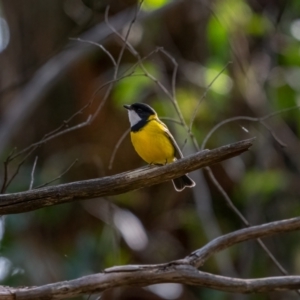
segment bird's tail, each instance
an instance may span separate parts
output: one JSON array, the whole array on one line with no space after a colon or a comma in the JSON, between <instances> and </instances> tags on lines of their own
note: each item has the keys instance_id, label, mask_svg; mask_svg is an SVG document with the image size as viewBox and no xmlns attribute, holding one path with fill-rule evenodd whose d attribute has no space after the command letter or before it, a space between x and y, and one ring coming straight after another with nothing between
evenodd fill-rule
<instances>
[{"instance_id":1,"label":"bird's tail","mask_svg":"<svg viewBox=\"0 0 300 300\"><path fill-rule=\"evenodd\" d=\"M187 175L183 175L182 177L176 178L172 180L175 190L179 192L185 189L185 187L187 187L191 188L195 186L196 185L194 181Z\"/></svg>"}]
</instances>

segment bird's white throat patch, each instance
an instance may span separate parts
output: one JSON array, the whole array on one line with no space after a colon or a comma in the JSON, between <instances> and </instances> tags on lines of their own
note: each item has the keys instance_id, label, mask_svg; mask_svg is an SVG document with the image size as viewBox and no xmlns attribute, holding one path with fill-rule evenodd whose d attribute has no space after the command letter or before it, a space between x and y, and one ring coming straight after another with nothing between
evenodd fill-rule
<instances>
[{"instance_id":1,"label":"bird's white throat patch","mask_svg":"<svg viewBox=\"0 0 300 300\"><path fill-rule=\"evenodd\" d=\"M142 120L138 114L133 110L128 110L128 114L131 127L135 125L140 121Z\"/></svg>"}]
</instances>

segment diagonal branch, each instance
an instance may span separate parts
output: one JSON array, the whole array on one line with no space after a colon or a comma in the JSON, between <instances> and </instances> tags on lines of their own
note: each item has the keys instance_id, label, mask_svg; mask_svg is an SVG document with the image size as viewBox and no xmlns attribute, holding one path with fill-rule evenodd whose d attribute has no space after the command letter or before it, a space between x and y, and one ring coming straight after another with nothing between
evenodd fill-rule
<instances>
[{"instance_id":1,"label":"diagonal branch","mask_svg":"<svg viewBox=\"0 0 300 300\"><path fill-rule=\"evenodd\" d=\"M189 262L191 264L196 267L199 267L204 264L205 261L214 254L223 250L235 244L252 239L265 237L284 232L300 229L300 217L296 217L287 220L277 221L261 225L253 226L233 232L217 238L210 242L200 249L194 252L186 258Z\"/></svg>"},{"instance_id":2,"label":"diagonal branch","mask_svg":"<svg viewBox=\"0 0 300 300\"><path fill-rule=\"evenodd\" d=\"M144 286L157 283L178 283L199 286L228 292L241 293L252 293L300 289L300 276L282 276L251 279L246 279L232 278L199 271L196 267L203 263L208 257L231 246L244 241L270 236L279 233L288 232L300 229L300 217L280 221L277 221L240 230L227 234L213 240L203 247L197 250L185 258L163 264L118 266L106 269L101 273L85 276L72 280L59 282L36 287L17 288L3 287L0 290L0 299L6 300L19 299L60 299L74 297L85 294L98 293L112 288L126 286Z\"/></svg>"},{"instance_id":3,"label":"diagonal branch","mask_svg":"<svg viewBox=\"0 0 300 300\"><path fill-rule=\"evenodd\" d=\"M43 207L81 200L124 193L133 190L153 185L179 177L191 171L218 163L229 158L236 156L248 150L252 145L254 138L227 145L211 150L205 150L179 160L173 163L163 166L149 166L135 170L122 173L111 176L96 179L80 181L18 193L0 195L0 215L18 213L35 210Z\"/></svg>"}]
</instances>

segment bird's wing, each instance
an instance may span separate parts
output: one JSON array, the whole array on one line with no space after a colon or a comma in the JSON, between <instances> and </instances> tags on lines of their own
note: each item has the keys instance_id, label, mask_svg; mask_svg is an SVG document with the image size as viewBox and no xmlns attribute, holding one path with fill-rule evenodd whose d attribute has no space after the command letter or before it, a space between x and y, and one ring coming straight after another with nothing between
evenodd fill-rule
<instances>
[{"instance_id":1,"label":"bird's wing","mask_svg":"<svg viewBox=\"0 0 300 300\"><path fill-rule=\"evenodd\" d=\"M159 120L159 123L164 126L165 132L165 134L168 138L174 147L175 149L175 157L178 158L183 158L183 155L180 149L173 136L165 124Z\"/></svg>"}]
</instances>

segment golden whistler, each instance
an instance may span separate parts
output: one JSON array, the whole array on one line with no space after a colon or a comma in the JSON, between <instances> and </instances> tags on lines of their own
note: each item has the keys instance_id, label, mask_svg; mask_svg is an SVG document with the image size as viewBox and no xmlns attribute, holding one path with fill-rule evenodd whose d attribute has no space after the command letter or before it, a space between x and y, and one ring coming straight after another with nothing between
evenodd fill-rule
<instances>
[{"instance_id":1,"label":"golden whistler","mask_svg":"<svg viewBox=\"0 0 300 300\"><path fill-rule=\"evenodd\" d=\"M174 138L164 123L159 119L155 110L148 105L141 103L135 103L131 105L123 105L128 110L128 114L131 127L131 141L136 151L141 158L149 164L162 165L173 162L177 159L184 157ZM195 183L188 175L184 175L172 180L176 191L181 191L186 187L194 187Z\"/></svg>"}]
</instances>

